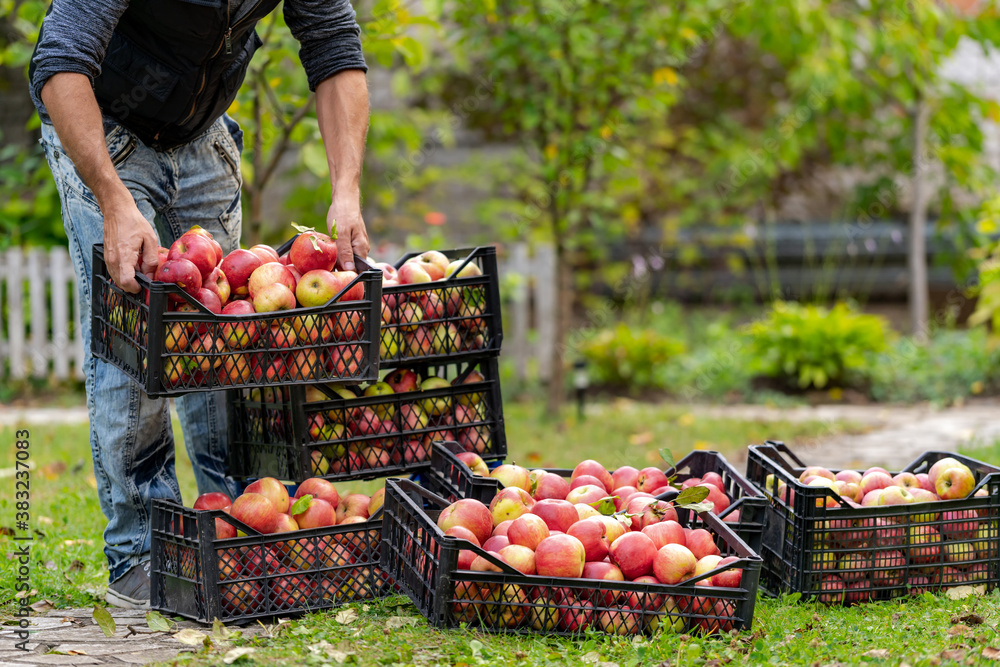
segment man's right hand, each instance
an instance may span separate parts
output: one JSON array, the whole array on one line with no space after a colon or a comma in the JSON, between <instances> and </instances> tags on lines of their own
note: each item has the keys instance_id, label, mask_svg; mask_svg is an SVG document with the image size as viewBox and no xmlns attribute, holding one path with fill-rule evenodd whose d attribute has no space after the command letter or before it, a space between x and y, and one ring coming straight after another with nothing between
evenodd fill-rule
<instances>
[{"instance_id":1,"label":"man's right hand","mask_svg":"<svg viewBox=\"0 0 1000 667\"><path fill-rule=\"evenodd\" d=\"M136 270L152 276L157 267L159 242L152 227L139 211L130 196L127 202L106 207L104 225L104 248L106 265L113 281L125 291L135 293L139 291L139 285L135 278Z\"/></svg>"}]
</instances>

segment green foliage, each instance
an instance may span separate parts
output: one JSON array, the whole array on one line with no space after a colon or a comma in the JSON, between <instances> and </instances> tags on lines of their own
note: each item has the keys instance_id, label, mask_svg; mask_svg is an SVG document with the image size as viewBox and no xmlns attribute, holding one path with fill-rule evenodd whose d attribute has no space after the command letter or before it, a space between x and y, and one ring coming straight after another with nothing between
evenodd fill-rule
<instances>
[{"instance_id":1,"label":"green foliage","mask_svg":"<svg viewBox=\"0 0 1000 667\"><path fill-rule=\"evenodd\" d=\"M986 393L993 394L1000 390L1000 350L990 350L987 344L987 334L982 328L969 331L940 331L935 333L926 344L917 344L910 338L899 340L883 353L874 356L871 362L871 395L877 401L910 402L925 400L941 403L950 403L968 396Z\"/></svg>"},{"instance_id":2,"label":"green foliage","mask_svg":"<svg viewBox=\"0 0 1000 667\"><path fill-rule=\"evenodd\" d=\"M978 260L978 286L976 292L978 298L975 312L969 318L969 323L975 326L989 324L991 332L988 343L994 348L1000 345L1000 237L1000 198L992 198L982 205L981 218L977 224L980 245L971 252L974 259Z\"/></svg>"},{"instance_id":3,"label":"green foliage","mask_svg":"<svg viewBox=\"0 0 1000 667\"><path fill-rule=\"evenodd\" d=\"M636 329L622 322L612 328L601 331L581 345L581 352L588 362L591 376L598 384L635 389L654 387L658 385L658 377L667 363L685 351L684 344L654 329Z\"/></svg>"},{"instance_id":4,"label":"green foliage","mask_svg":"<svg viewBox=\"0 0 1000 667\"><path fill-rule=\"evenodd\" d=\"M789 302L776 302L766 316L746 327L753 369L762 375L783 380L801 389L851 385L867 377L869 355L885 350L891 335L887 321L878 316L858 313L845 303L838 303L832 309Z\"/></svg>"}]
</instances>

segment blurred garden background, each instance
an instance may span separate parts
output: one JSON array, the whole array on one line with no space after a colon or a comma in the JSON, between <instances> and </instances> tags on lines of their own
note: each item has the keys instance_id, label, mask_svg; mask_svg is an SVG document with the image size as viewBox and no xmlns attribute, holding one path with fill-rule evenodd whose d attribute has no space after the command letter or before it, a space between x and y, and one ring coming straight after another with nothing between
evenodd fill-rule
<instances>
[{"instance_id":1,"label":"blurred garden background","mask_svg":"<svg viewBox=\"0 0 1000 667\"><path fill-rule=\"evenodd\" d=\"M356 1L368 59L372 109L363 187L364 213L377 260L392 261L406 250L498 244L503 270L505 399L546 399L548 417L583 384L588 402L615 397L657 401L789 404L897 402L959 403L1000 392L1000 354L994 334L1000 319L1000 200L995 192L1000 164L1000 26L993 5L893 0L866 3L710 0L651 7L643 1ZM69 267L57 267L64 238L56 193L37 140L39 123L27 96L26 69L46 1L0 0L0 262L0 405L81 402ZM264 44L230 113L244 127L244 243L279 242L291 235L290 221L320 226L330 197L326 161L297 48L278 12L258 28Z\"/></svg>"}]
</instances>

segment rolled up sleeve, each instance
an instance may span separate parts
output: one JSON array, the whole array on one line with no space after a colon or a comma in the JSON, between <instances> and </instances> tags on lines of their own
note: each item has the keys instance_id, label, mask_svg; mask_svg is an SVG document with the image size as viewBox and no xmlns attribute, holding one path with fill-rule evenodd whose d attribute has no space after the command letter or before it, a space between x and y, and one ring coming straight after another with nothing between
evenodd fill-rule
<instances>
[{"instance_id":1,"label":"rolled up sleeve","mask_svg":"<svg viewBox=\"0 0 1000 667\"><path fill-rule=\"evenodd\" d=\"M30 64L30 91L32 99L42 118L47 120L48 116L41 100L41 90L50 77L58 73L71 72L86 75L92 82L101 73L101 66L115 26L128 5L128 0L53 0L42 26L37 45Z\"/></svg>"},{"instance_id":2,"label":"rolled up sleeve","mask_svg":"<svg viewBox=\"0 0 1000 667\"><path fill-rule=\"evenodd\" d=\"M354 9L348 0L285 0L284 7L285 21L293 35L300 43L300 59L307 75L310 90L314 91L321 82L343 70L354 69L367 71L361 45L360 32Z\"/></svg>"}]
</instances>

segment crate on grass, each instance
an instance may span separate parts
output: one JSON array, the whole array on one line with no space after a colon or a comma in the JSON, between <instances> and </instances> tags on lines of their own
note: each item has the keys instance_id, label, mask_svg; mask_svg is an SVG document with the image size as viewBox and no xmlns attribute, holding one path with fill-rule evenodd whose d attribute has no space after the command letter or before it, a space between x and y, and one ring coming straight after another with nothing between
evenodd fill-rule
<instances>
[{"instance_id":1,"label":"crate on grass","mask_svg":"<svg viewBox=\"0 0 1000 667\"><path fill-rule=\"evenodd\" d=\"M749 448L747 476L768 498L761 552L765 562L760 587L770 595L799 592L806 598L833 604L881 600L962 585L982 586L985 591L995 589L1000 579L1000 468L952 453L926 451L900 472L927 473L935 463L950 456L970 469L976 479L966 498L911 503L900 493L900 504L862 506L848 501L826 486L810 486L798 480L807 466L783 443L770 442Z\"/></svg>"},{"instance_id":2,"label":"crate on grass","mask_svg":"<svg viewBox=\"0 0 1000 667\"><path fill-rule=\"evenodd\" d=\"M348 388L319 385L307 388L296 387L234 391L228 396L230 432L230 474L239 480L267 476L299 482L308 477L319 476L334 481L416 472L428 468L432 439L456 439L464 448L490 460L504 458L507 449L496 357L477 360L409 366L422 377L441 379L428 388L383 395L357 396Z\"/></svg>"},{"instance_id":3,"label":"crate on grass","mask_svg":"<svg viewBox=\"0 0 1000 667\"><path fill-rule=\"evenodd\" d=\"M488 354L498 355L501 347L502 331L496 249L491 246L441 251L454 266L454 271L449 277L424 283L387 285L383 287L383 310L380 354L383 363L434 361L446 358L450 361ZM397 269L420 253L408 253L394 263Z\"/></svg>"},{"instance_id":4,"label":"crate on grass","mask_svg":"<svg viewBox=\"0 0 1000 667\"><path fill-rule=\"evenodd\" d=\"M362 382L378 378L379 323L381 304L381 273L369 268L363 271L324 306L241 315L215 314L175 284L152 281L140 273L136 276L140 289L136 295L124 291L112 282L105 262L103 244L93 247L92 354L122 370L152 398L228 388L298 385L320 382ZM360 298L338 302L338 297L360 291ZM359 267L368 265L356 257Z\"/></svg>"},{"instance_id":5,"label":"crate on grass","mask_svg":"<svg viewBox=\"0 0 1000 667\"><path fill-rule=\"evenodd\" d=\"M711 451L696 451L686 456L676 463L674 467L665 471L666 476L675 476L674 484L680 484L694 477L702 477L708 473L715 473L721 476L730 504L716 514L734 530L755 552L760 545L766 502L761 493L727 462L721 454ZM429 489L451 501L460 498L475 498L488 504L501 485L496 479L474 475L469 467L457 457L463 449L455 443L435 442L431 454L431 467L425 474ZM568 479L572 474L572 469L545 469ZM677 495L674 490L660 495L660 499L669 500ZM699 524L701 520L697 515L692 518L693 524Z\"/></svg>"},{"instance_id":6,"label":"crate on grass","mask_svg":"<svg viewBox=\"0 0 1000 667\"><path fill-rule=\"evenodd\" d=\"M448 501L405 480L390 480L387 484L383 518L382 569L393 578L433 626L445 628L466 624L490 631L573 635L591 628L622 636L660 631L681 632L712 632L751 627L761 560L715 515L704 515L701 520L712 533L723 556L733 556L737 560L676 585L525 575L467 541L445 535L437 525L438 513L449 505ZM458 570L459 552L468 549L498 568L499 572ZM695 585L726 569L741 570L740 583L735 588ZM682 525L690 524L690 513L684 509L680 514Z\"/></svg>"},{"instance_id":7,"label":"crate on grass","mask_svg":"<svg viewBox=\"0 0 1000 667\"><path fill-rule=\"evenodd\" d=\"M220 510L193 510L165 500L153 500L152 512L151 567L151 607L159 611L203 622L240 622L279 615L283 616L328 608L350 602L379 598L392 592L392 586L379 566L381 530L380 512L365 522L273 534L260 534ZM216 519L228 522L247 536L216 539Z\"/></svg>"}]
</instances>

